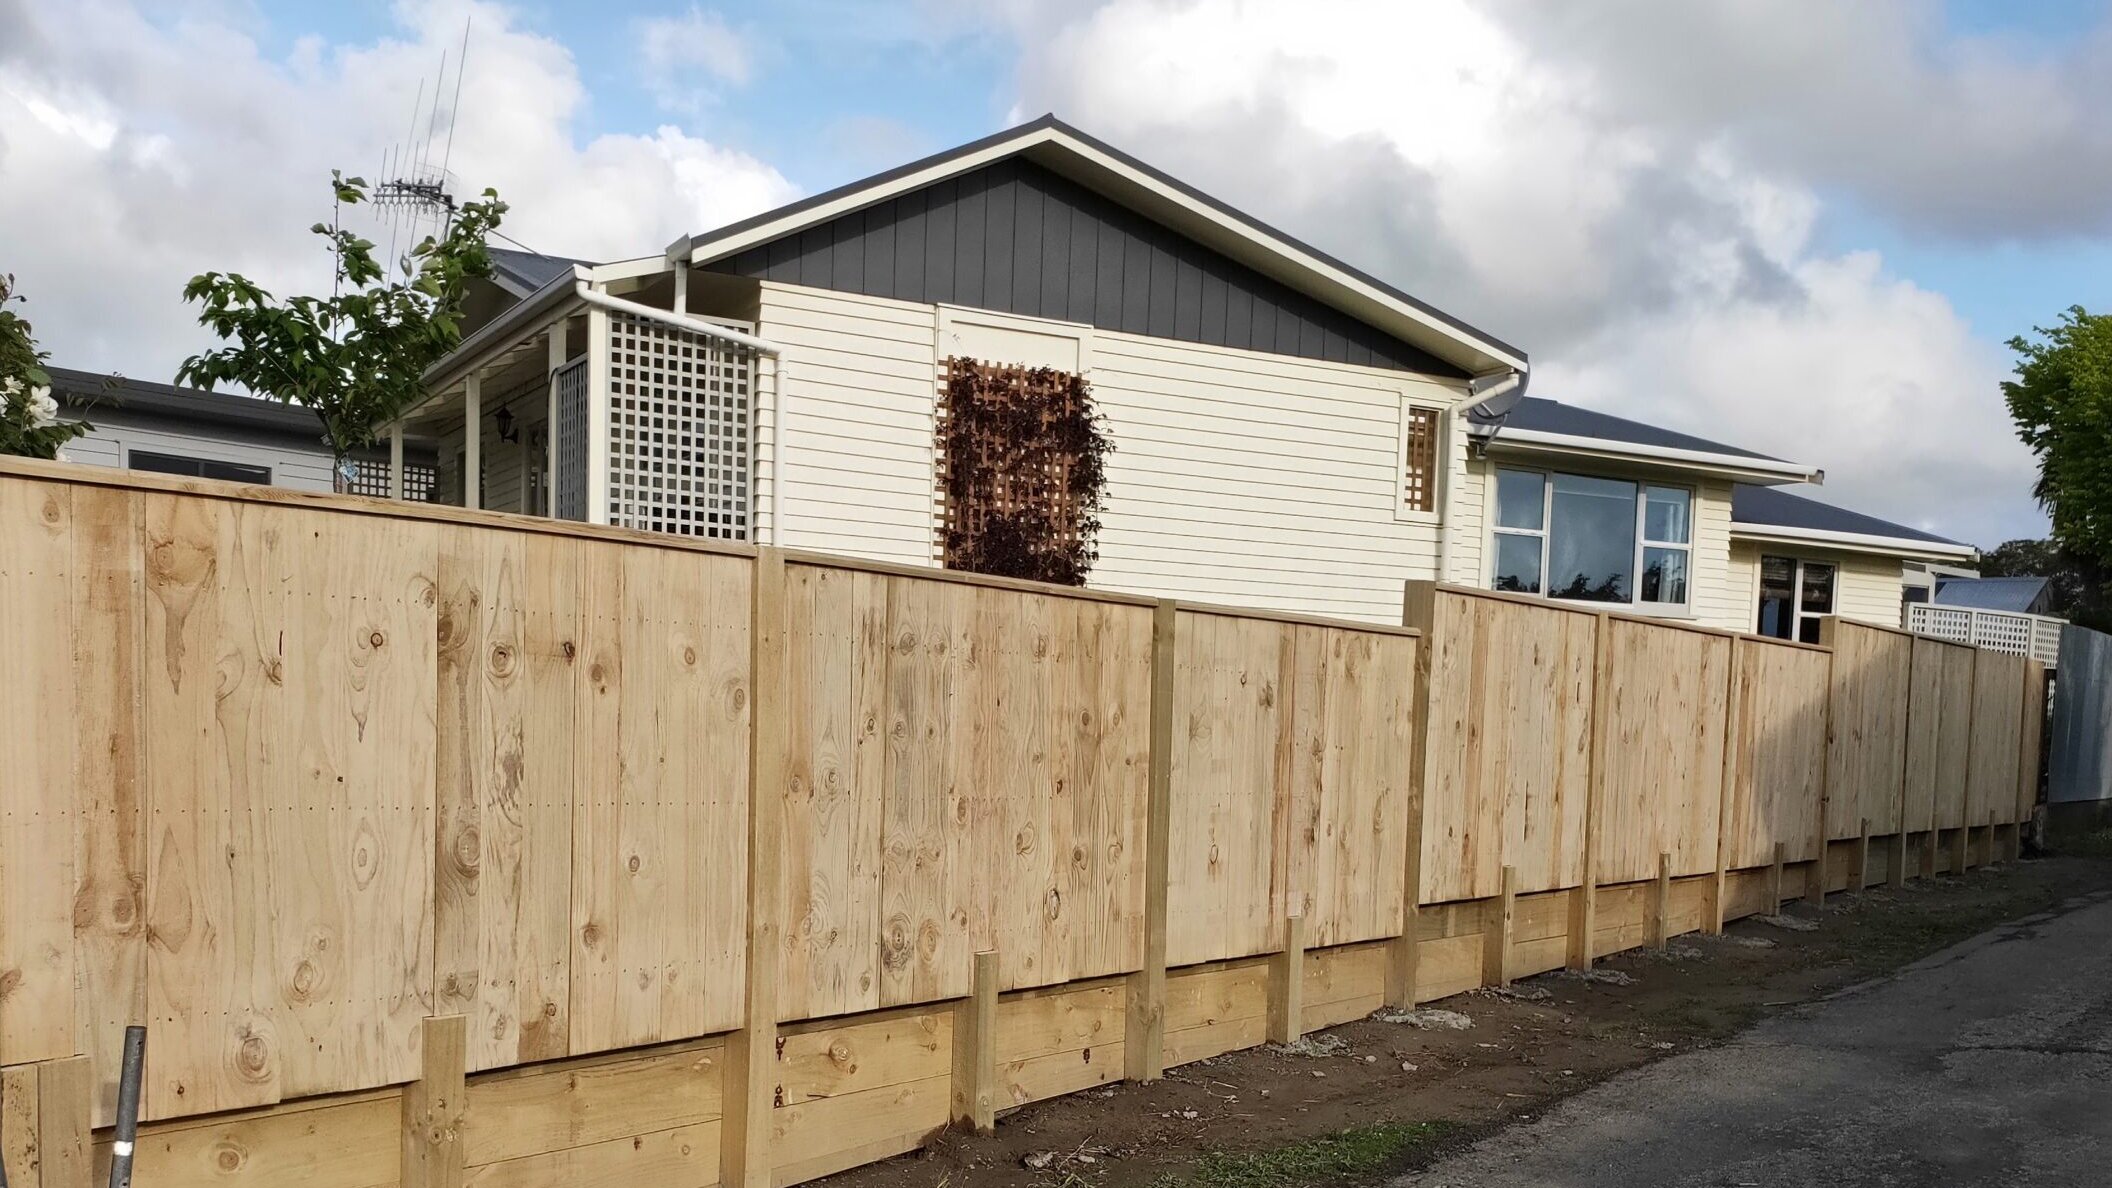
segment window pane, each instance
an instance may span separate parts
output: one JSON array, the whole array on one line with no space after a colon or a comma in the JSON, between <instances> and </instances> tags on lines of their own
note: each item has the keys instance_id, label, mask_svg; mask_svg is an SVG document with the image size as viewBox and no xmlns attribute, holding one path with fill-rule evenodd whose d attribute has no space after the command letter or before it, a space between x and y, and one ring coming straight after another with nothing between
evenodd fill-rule
<instances>
[{"instance_id":1,"label":"window pane","mask_svg":"<svg viewBox=\"0 0 2112 1188\"><path fill-rule=\"evenodd\" d=\"M1560 474L1554 476L1547 581L1550 596L1599 601L1629 601L1634 585L1636 510L1637 487L1633 482Z\"/></svg>"},{"instance_id":2,"label":"window pane","mask_svg":"<svg viewBox=\"0 0 2112 1188\"><path fill-rule=\"evenodd\" d=\"M1497 474L1497 526L1538 531L1543 528L1544 504L1544 477L1541 473L1500 469Z\"/></svg>"},{"instance_id":3,"label":"window pane","mask_svg":"<svg viewBox=\"0 0 2112 1188\"><path fill-rule=\"evenodd\" d=\"M1647 547L1644 553L1644 569L1641 582L1641 602L1683 605L1688 601L1688 549Z\"/></svg>"},{"instance_id":4,"label":"window pane","mask_svg":"<svg viewBox=\"0 0 2112 1188\"><path fill-rule=\"evenodd\" d=\"M1664 543L1684 544L1689 543L1690 492L1683 488L1653 487L1646 490L1645 540Z\"/></svg>"},{"instance_id":5,"label":"window pane","mask_svg":"<svg viewBox=\"0 0 2112 1188\"><path fill-rule=\"evenodd\" d=\"M1829 563L1804 563L1800 599L1800 610L1806 614L1824 615L1832 613L1834 604L1834 589L1835 567Z\"/></svg>"},{"instance_id":6,"label":"window pane","mask_svg":"<svg viewBox=\"0 0 2112 1188\"><path fill-rule=\"evenodd\" d=\"M1758 633L1780 639L1790 639L1794 629L1795 563L1791 558L1763 557L1761 561L1759 613L1757 627Z\"/></svg>"},{"instance_id":7,"label":"window pane","mask_svg":"<svg viewBox=\"0 0 2112 1188\"><path fill-rule=\"evenodd\" d=\"M1800 642L1812 644L1819 644L1822 619L1818 617L1804 617L1799 624L1798 637Z\"/></svg>"},{"instance_id":8,"label":"window pane","mask_svg":"<svg viewBox=\"0 0 2112 1188\"><path fill-rule=\"evenodd\" d=\"M1542 537L1499 533L1495 536L1496 550L1494 573L1494 588L1500 591L1530 594L1541 594L1541 559Z\"/></svg>"}]
</instances>

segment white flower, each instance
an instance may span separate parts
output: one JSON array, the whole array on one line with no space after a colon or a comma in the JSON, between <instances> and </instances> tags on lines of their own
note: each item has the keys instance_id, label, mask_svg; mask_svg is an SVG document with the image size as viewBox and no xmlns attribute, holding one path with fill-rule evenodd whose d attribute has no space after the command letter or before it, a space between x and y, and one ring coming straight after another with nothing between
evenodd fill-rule
<instances>
[{"instance_id":1,"label":"white flower","mask_svg":"<svg viewBox=\"0 0 2112 1188\"><path fill-rule=\"evenodd\" d=\"M58 406L56 400L52 397L48 388L41 387L31 390L28 400L28 411L31 428L41 429L57 424L58 418Z\"/></svg>"},{"instance_id":2,"label":"white flower","mask_svg":"<svg viewBox=\"0 0 2112 1188\"><path fill-rule=\"evenodd\" d=\"M59 449L54 451L54 456L53 460L60 462L70 462L71 460L64 449Z\"/></svg>"}]
</instances>

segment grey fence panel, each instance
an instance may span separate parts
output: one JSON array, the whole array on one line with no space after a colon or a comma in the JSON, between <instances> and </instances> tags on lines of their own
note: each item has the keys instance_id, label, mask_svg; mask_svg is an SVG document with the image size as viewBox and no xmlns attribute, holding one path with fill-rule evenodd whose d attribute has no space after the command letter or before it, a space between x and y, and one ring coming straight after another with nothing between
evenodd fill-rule
<instances>
[{"instance_id":1,"label":"grey fence panel","mask_svg":"<svg viewBox=\"0 0 2112 1188\"><path fill-rule=\"evenodd\" d=\"M2112 799L2112 635L2070 625L2063 631L2054 687L2052 720L2048 744L2048 802L2054 804Z\"/></svg>"}]
</instances>

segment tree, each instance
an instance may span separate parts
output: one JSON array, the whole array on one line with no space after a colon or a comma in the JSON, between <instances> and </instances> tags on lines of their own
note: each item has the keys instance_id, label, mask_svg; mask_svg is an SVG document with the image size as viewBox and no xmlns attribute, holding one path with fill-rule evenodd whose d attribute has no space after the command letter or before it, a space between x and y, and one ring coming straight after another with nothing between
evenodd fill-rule
<instances>
[{"instance_id":1,"label":"tree","mask_svg":"<svg viewBox=\"0 0 2112 1188\"><path fill-rule=\"evenodd\" d=\"M42 365L49 355L36 347L29 322L6 306L24 299L14 294L14 276L0 274L0 454L53 459L65 443L90 430L86 422L65 422L58 419L58 407L49 390L50 378Z\"/></svg>"},{"instance_id":2,"label":"tree","mask_svg":"<svg viewBox=\"0 0 2112 1188\"><path fill-rule=\"evenodd\" d=\"M2067 310L2057 326L2036 328L2036 339L2012 338L2008 345L2017 356L2014 379L2001 386L2021 438L2037 455L2041 472L2034 493L2050 514L2054 541L2064 550L2100 568L2112 568L2112 317L2091 314L2078 305Z\"/></svg>"},{"instance_id":3,"label":"tree","mask_svg":"<svg viewBox=\"0 0 2112 1188\"><path fill-rule=\"evenodd\" d=\"M2112 621L2112 602L2108 602L2108 587L2112 587L2112 570L2063 548L2054 540L2013 539L1983 553L1979 572L1985 577L2044 577L2050 581L2050 613L2077 623L2101 628Z\"/></svg>"},{"instance_id":4,"label":"tree","mask_svg":"<svg viewBox=\"0 0 2112 1188\"><path fill-rule=\"evenodd\" d=\"M342 483L347 456L373 443L381 429L423 396L422 372L459 343L462 305L470 278L490 276L492 267L485 237L499 225L507 206L488 188L480 200L462 204L439 239L428 236L396 263L401 275L393 276L376 261L374 244L335 223L312 226L335 257L333 294L328 298L297 296L281 301L240 274L207 272L193 278L184 289L184 300L201 304L199 322L229 344L185 360L177 381L206 387L231 382L265 396L308 407L318 413ZM366 201L366 182L332 171L332 185L339 208Z\"/></svg>"}]
</instances>

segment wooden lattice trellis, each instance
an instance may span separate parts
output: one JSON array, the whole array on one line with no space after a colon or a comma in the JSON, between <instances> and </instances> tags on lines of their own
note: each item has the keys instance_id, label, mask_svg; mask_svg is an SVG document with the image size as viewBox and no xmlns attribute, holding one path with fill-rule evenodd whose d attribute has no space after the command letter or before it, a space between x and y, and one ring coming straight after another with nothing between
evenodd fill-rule
<instances>
[{"instance_id":1,"label":"wooden lattice trellis","mask_svg":"<svg viewBox=\"0 0 2112 1188\"><path fill-rule=\"evenodd\" d=\"M1434 510L1438 467L1439 414L1436 410L1411 406L1403 409L1403 505L1410 511L1429 512Z\"/></svg>"},{"instance_id":2,"label":"wooden lattice trellis","mask_svg":"<svg viewBox=\"0 0 2112 1188\"><path fill-rule=\"evenodd\" d=\"M938 405L936 462L944 565L953 569L1081 586L1097 556L1098 518L1105 478L1104 457L1111 447L1093 407L1089 385L1078 375L1049 368L1025 368L950 356Z\"/></svg>"}]
</instances>

